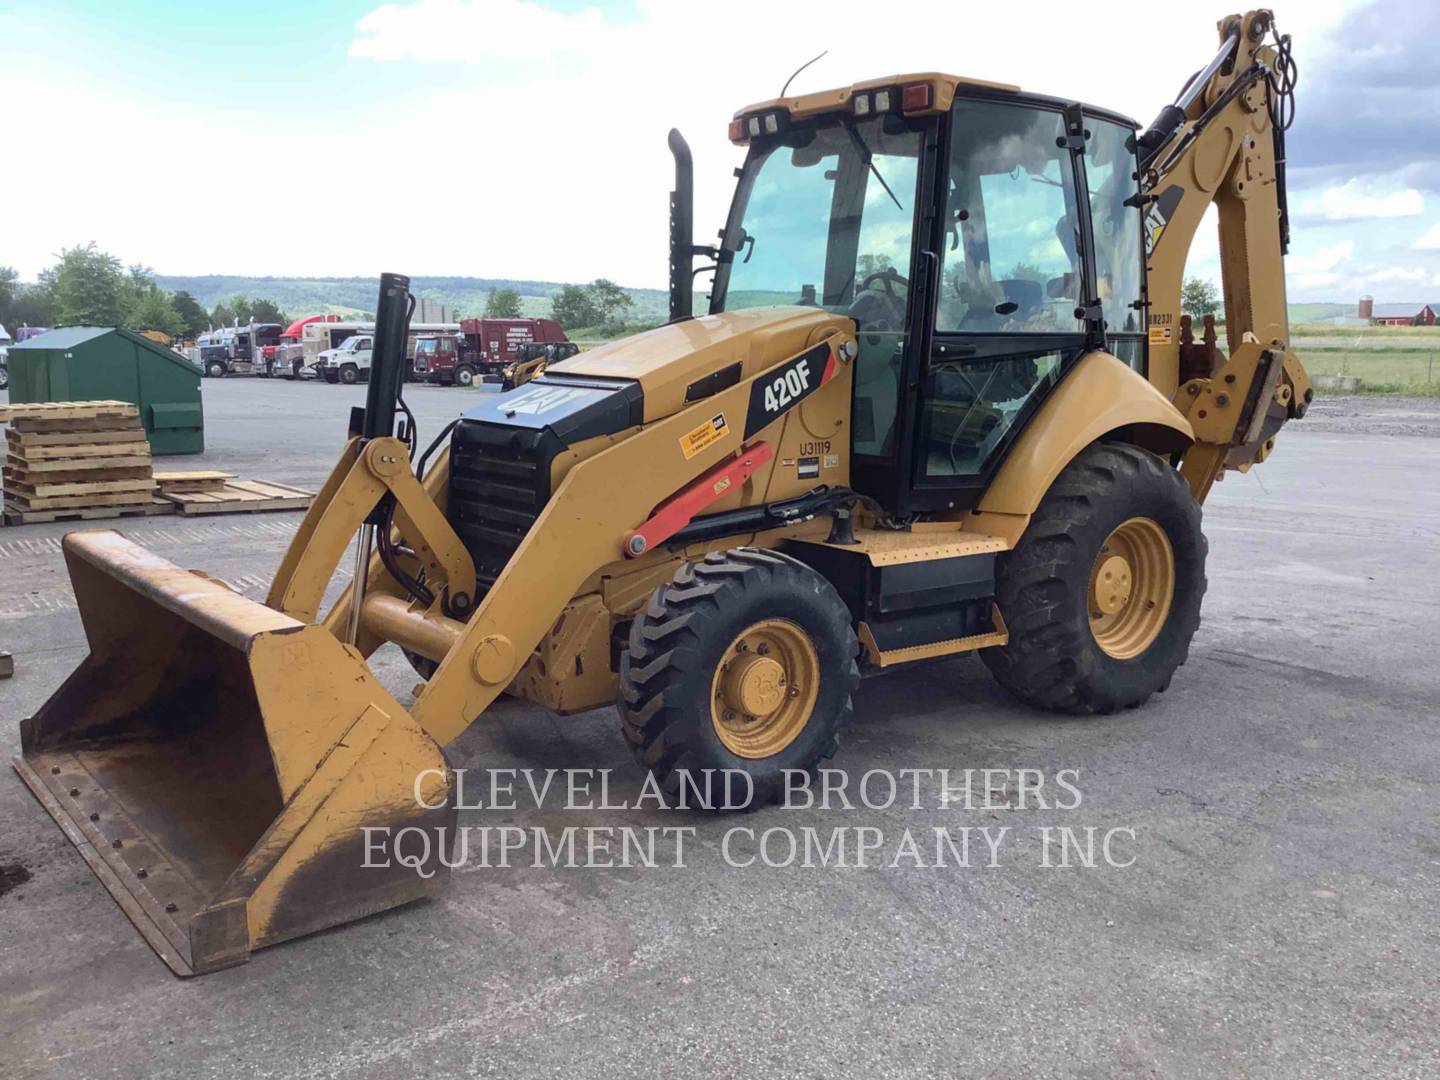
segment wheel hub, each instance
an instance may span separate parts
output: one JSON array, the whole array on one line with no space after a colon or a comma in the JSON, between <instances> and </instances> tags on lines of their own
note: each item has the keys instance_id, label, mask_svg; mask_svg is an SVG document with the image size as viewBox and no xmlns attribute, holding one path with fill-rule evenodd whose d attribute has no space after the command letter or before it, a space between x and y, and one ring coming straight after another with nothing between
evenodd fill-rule
<instances>
[{"instance_id":1,"label":"wheel hub","mask_svg":"<svg viewBox=\"0 0 1440 1080\"><path fill-rule=\"evenodd\" d=\"M1108 615L1112 615L1123 609L1130 599L1133 578L1130 564L1124 556L1112 555L1100 565L1093 588L1093 607Z\"/></svg>"},{"instance_id":2,"label":"wheel hub","mask_svg":"<svg viewBox=\"0 0 1440 1080\"><path fill-rule=\"evenodd\" d=\"M819 658L811 639L799 626L781 618L754 623L734 639L716 666L712 694L712 723L721 742L735 755L752 760L770 757L788 747L806 727L818 695Z\"/></svg>"},{"instance_id":3,"label":"wheel hub","mask_svg":"<svg viewBox=\"0 0 1440 1080\"><path fill-rule=\"evenodd\" d=\"M1173 599L1176 579L1174 552L1168 536L1156 520L1137 516L1122 523L1111 532L1095 558L1090 577L1088 595L1091 631L1102 650L1115 659L1133 659L1151 646L1164 628Z\"/></svg>"},{"instance_id":4,"label":"wheel hub","mask_svg":"<svg viewBox=\"0 0 1440 1080\"><path fill-rule=\"evenodd\" d=\"M723 685L726 704L734 711L758 717L766 716L776 710L785 699L785 672L780 664L767 656L747 655L732 663L725 676Z\"/></svg>"}]
</instances>

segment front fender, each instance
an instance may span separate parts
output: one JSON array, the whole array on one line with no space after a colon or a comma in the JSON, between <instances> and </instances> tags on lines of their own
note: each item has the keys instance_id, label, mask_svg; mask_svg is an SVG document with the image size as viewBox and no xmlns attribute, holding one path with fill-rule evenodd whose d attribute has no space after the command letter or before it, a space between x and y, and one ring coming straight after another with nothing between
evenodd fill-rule
<instances>
[{"instance_id":1,"label":"front fender","mask_svg":"<svg viewBox=\"0 0 1440 1080\"><path fill-rule=\"evenodd\" d=\"M1142 376L1110 354L1097 351L1084 356L1040 408L1010 450L1006 460L977 507L985 513L1032 514L1059 473L1086 447L1115 431L1126 429L1129 441L1161 453L1182 452L1196 440L1192 426L1174 405Z\"/></svg>"}]
</instances>

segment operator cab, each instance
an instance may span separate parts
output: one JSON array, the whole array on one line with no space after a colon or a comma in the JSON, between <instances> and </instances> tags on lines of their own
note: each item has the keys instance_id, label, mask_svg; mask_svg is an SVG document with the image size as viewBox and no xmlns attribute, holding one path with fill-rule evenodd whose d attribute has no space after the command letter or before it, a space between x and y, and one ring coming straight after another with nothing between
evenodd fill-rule
<instances>
[{"instance_id":1,"label":"operator cab","mask_svg":"<svg viewBox=\"0 0 1440 1080\"><path fill-rule=\"evenodd\" d=\"M1089 106L940 75L917 75L767 103L741 111L731 125L731 140L749 145L722 240L711 297L710 313L774 305L820 306L855 320L859 339L852 414L852 484L899 514L973 507L1012 443L1041 403L1085 352L1104 348L1143 374L1146 362L1142 228L1133 120Z\"/></svg>"}]
</instances>

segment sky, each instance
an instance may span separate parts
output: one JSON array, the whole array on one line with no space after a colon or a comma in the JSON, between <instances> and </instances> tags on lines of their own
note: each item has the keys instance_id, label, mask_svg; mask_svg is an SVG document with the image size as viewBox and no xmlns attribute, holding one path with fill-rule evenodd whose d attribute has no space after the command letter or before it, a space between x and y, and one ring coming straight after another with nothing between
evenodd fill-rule
<instances>
[{"instance_id":1,"label":"sky","mask_svg":"<svg viewBox=\"0 0 1440 1080\"><path fill-rule=\"evenodd\" d=\"M704 243L722 223L741 151L727 141L727 120L742 105L776 96L793 69L824 49L828 54L797 77L791 92L812 91L896 72L944 70L1107 106L1146 122L1213 53L1222 6L1159 4L1091 0L1077 26L1075 4L1048 0L789 3L785 0L393 0L206 0L0 0L0 100L6 103L8 145L0 172L0 261L30 279L63 248L88 242L163 274L377 275L380 271L571 281L607 276L633 288L665 286L668 193L673 181L665 134L678 126L695 151L697 240ZM1440 12L1435 0L1307 0L1275 9L1300 65L1297 120L1289 136L1293 244L1287 266L1291 301L1440 300L1440 82L1434 59ZM1213 232L1203 228L1190 257L1192 271L1219 280Z\"/></svg>"}]
</instances>

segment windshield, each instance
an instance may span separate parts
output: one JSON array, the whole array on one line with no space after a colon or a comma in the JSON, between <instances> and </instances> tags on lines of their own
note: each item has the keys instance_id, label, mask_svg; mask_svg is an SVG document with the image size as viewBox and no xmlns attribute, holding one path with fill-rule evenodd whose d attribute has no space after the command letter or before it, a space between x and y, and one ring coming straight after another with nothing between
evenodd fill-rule
<instances>
[{"instance_id":1,"label":"windshield","mask_svg":"<svg viewBox=\"0 0 1440 1080\"><path fill-rule=\"evenodd\" d=\"M416 342L416 354L428 354L437 352L439 342L435 339L422 339Z\"/></svg>"},{"instance_id":2,"label":"windshield","mask_svg":"<svg viewBox=\"0 0 1440 1080\"><path fill-rule=\"evenodd\" d=\"M754 147L743 169L723 246L732 260L718 271L710 310L716 312L779 304L816 305L900 327L908 278L921 132L918 124L892 114L858 121L846 115L821 127L798 128L764 147Z\"/></svg>"},{"instance_id":3,"label":"windshield","mask_svg":"<svg viewBox=\"0 0 1440 1080\"><path fill-rule=\"evenodd\" d=\"M847 115L827 120L825 126L797 128L752 149L742 173L722 245L729 261L720 263L712 294L711 313L780 304L819 306L854 319L859 331L852 400L851 449L859 457L894 459L900 372L906 343L906 322L913 231L918 188L918 164L925 123L889 114L856 120Z\"/></svg>"}]
</instances>

